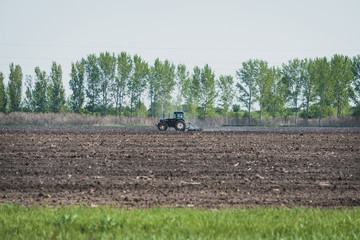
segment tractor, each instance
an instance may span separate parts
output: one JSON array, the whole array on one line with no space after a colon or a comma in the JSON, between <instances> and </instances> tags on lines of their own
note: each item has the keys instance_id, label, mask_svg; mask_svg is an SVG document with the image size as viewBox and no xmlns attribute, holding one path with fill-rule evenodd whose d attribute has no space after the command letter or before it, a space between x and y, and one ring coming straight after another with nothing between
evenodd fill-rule
<instances>
[{"instance_id":1,"label":"tractor","mask_svg":"<svg viewBox=\"0 0 360 240\"><path fill-rule=\"evenodd\" d=\"M176 131L185 131L186 129L189 131L198 131L202 129L197 128L189 122L187 128L184 118L184 112L179 111L175 111L173 115L173 118L160 119L160 122L156 125L160 131L165 131L169 128L167 127L171 127L175 128Z\"/></svg>"}]
</instances>

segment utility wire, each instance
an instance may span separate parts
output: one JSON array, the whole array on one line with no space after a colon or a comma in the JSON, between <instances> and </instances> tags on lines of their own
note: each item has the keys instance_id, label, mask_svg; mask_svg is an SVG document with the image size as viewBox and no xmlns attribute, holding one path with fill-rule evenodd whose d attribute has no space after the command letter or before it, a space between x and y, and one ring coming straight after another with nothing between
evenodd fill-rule
<instances>
[{"instance_id":1,"label":"utility wire","mask_svg":"<svg viewBox=\"0 0 360 240\"><path fill-rule=\"evenodd\" d=\"M186 47L151 47L129 46L108 46L86 45L63 45L41 44L20 44L0 43L0 46L11 47L37 47L60 48L95 48L128 49L151 50L190 50L195 51L193 50L210 51L314 51L312 52L319 51L337 51L339 52L360 51L360 49L332 49L298 48L242 48L216 48L190 47L192 48Z\"/></svg>"}]
</instances>

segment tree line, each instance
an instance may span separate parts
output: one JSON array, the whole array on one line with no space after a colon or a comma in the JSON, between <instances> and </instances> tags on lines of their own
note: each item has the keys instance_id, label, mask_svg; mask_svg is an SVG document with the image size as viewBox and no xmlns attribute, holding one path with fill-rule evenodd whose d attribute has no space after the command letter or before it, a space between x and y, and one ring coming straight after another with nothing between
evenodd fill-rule
<instances>
[{"instance_id":1,"label":"tree line","mask_svg":"<svg viewBox=\"0 0 360 240\"><path fill-rule=\"evenodd\" d=\"M62 66L53 61L49 75L38 67L34 69L34 75L25 75L25 96L22 95L23 75L21 67L11 63L7 87L4 83L4 74L0 72L0 112L24 111L29 112L63 112L86 113L94 115L106 115L147 117L161 117L173 110L182 110L192 117L206 118L217 116L238 116L247 117L250 125L251 117L262 118L294 116L296 122L299 117L306 119L315 118L321 119L329 116L360 115L360 55L352 58L336 54L330 58L300 59L289 60L280 67L271 67L265 60L251 59L243 63L236 72L235 79L230 75L220 75L217 79L215 73L207 63L203 68L196 66L190 71L184 64L176 65L168 60L156 59L152 65L137 55L132 56L125 52L118 54L103 52L98 55L92 54L72 64L69 83L71 95L66 99L63 83ZM145 102L149 105L147 109Z\"/></svg>"}]
</instances>

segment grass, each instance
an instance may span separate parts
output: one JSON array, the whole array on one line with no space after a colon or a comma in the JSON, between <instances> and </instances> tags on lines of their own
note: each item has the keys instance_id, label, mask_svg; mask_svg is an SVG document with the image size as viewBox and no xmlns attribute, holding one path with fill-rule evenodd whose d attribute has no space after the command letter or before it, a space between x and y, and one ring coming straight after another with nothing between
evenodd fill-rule
<instances>
[{"instance_id":1,"label":"grass","mask_svg":"<svg viewBox=\"0 0 360 240\"><path fill-rule=\"evenodd\" d=\"M162 208L128 210L111 207L100 207L94 208L77 206L61 207L23 207L12 204L0 205L0 239L360 239L360 208L330 210L332 209L320 209L298 208L293 209L283 208L278 209L270 208L242 209L210 210Z\"/></svg>"}]
</instances>

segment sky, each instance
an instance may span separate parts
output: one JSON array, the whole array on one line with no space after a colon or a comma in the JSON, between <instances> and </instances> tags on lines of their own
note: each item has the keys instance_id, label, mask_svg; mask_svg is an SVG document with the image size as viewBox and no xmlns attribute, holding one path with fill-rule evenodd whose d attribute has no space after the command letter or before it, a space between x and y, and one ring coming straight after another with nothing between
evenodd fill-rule
<instances>
[{"instance_id":1,"label":"sky","mask_svg":"<svg viewBox=\"0 0 360 240\"><path fill-rule=\"evenodd\" d=\"M169 60L175 64L184 63L190 72L194 66L202 67L207 63L215 71L216 77L223 75L235 75L243 62L255 58L265 60L272 66L279 66L294 58L330 57L335 54L343 54L351 57L360 54L360 0L354 0L238 0L224 0L220 1L206 0L184 0L180 1L162 0L134 0L130 1L114 0L93 1L89 0L0 0L0 72L4 73L6 83L8 80L10 63L21 65L24 75L34 75L34 67L39 66L42 71L50 72L52 61L55 61L63 67L63 80L67 95L70 95L69 84L71 64L92 53L98 54L105 51L117 54L124 51L132 55L137 54L150 64L157 58Z\"/></svg>"}]
</instances>

